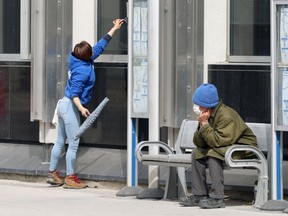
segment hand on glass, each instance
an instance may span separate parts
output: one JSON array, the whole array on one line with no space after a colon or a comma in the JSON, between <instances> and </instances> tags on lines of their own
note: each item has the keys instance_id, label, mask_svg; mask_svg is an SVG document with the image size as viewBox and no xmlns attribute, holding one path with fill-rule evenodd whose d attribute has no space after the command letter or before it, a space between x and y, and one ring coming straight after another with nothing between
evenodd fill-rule
<instances>
[{"instance_id":1,"label":"hand on glass","mask_svg":"<svg viewBox=\"0 0 288 216\"><path fill-rule=\"evenodd\" d=\"M120 29L122 25L125 21L125 19L117 19L113 21L114 27L116 29Z\"/></svg>"}]
</instances>

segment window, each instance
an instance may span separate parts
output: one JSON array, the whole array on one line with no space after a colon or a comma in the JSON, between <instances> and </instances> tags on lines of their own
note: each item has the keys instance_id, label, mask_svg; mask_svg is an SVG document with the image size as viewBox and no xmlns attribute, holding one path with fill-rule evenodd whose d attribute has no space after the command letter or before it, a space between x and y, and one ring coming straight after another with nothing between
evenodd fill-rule
<instances>
[{"instance_id":1,"label":"window","mask_svg":"<svg viewBox=\"0 0 288 216\"><path fill-rule=\"evenodd\" d=\"M269 65L242 65L230 64L222 65L209 65L208 70L209 82L213 83L217 87L219 96L223 101L227 105L233 108L238 112L245 122L256 123L271 124L271 97L270 93L271 79L271 69Z\"/></svg>"},{"instance_id":2,"label":"window","mask_svg":"<svg viewBox=\"0 0 288 216\"><path fill-rule=\"evenodd\" d=\"M3 54L13 54L20 53L20 0L0 0L0 53Z\"/></svg>"},{"instance_id":3,"label":"window","mask_svg":"<svg viewBox=\"0 0 288 216\"><path fill-rule=\"evenodd\" d=\"M117 146L119 147L126 148L127 142L127 71L127 64L95 63L95 69L97 76L96 82L92 92L94 92L90 103L86 105L89 110L93 111L101 102L106 96L110 100L101 113L98 118L88 130L82 135L81 139L81 143L90 144ZM83 122L86 119L82 119Z\"/></svg>"},{"instance_id":4,"label":"window","mask_svg":"<svg viewBox=\"0 0 288 216\"><path fill-rule=\"evenodd\" d=\"M31 78L31 71L30 64L26 62L5 62L0 64L0 140L13 140L35 142L39 141L39 122L30 122L30 90L31 86L30 82Z\"/></svg>"},{"instance_id":5,"label":"window","mask_svg":"<svg viewBox=\"0 0 288 216\"><path fill-rule=\"evenodd\" d=\"M30 22L30 0L0 0L0 61L30 61Z\"/></svg>"},{"instance_id":6,"label":"window","mask_svg":"<svg viewBox=\"0 0 288 216\"><path fill-rule=\"evenodd\" d=\"M100 103L105 97L109 97L109 102L97 120L81 138L81 143L90 145L92 144L115 147L120 148L126 148L127 144L127 87L128 47L128 33L127 24L123 24L120 30L116 32L103 53L94 61L96 62L94 66L97 76L96 82L93 90L94 94L91 101L87 106L88 109L93 110L97 107L95 105ZM113 20L127 17L127 1L119 0L96 0L96 24L97 40L104 36L113 26Z\"/></svg>"},{"instance_id":7,"label":"window","mask_svg":"<svg viewBox=\"0 0 288 216\"><path fill-rule=\"evenodd\" d=\"M242 56L239 61L262 61L269 61L270 51L270 0L230 0L230 49L229 51L230 61L237 60L237 56Z\"/></svg>"},{"instance_id":8,"label":"window","mask_svg":"<svg viewBox=\"0 0 288 216\"><path fill-rule=\"evenodd\" d=\"M109 31L113 25L113 20L117 18L123 18L127 17L127 14L126 1L120 0L98 0L98 11L97 20L98 18L97 30L98 34L97 35L98 39L99 39ZM104 52L104 54L127 54L128 49L127 36L128 32L127 31L127 26L128 25L124 24L121 28L115 35L107 47Z\"/></svg>"}]
</instances>

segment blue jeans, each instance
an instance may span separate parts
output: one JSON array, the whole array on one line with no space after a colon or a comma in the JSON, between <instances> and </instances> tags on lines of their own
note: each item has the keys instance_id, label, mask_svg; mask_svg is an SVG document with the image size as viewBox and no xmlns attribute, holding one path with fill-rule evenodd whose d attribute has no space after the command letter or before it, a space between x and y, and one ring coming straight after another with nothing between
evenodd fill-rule
<instances>
[{"instance_id":1,"label":"blue jeans","mask_svg":"<svg viewBox=\"0 0 288 216\"><path fill-rule=\"evenodd\" d=\"M64 96L59 102L57 111L58 115L58 133L56 142L52 149L50 162L50 166L49 170L54 172L57 168L57 165L62 151L64 148L66 140L68 141L68 149L66 153L66 175L70 175L75 174L75 166L76 156L79 144L79 139L73 140L75 135L80 126L80 115L78 109L72 100Z\"/></svg>"}]
</instances>

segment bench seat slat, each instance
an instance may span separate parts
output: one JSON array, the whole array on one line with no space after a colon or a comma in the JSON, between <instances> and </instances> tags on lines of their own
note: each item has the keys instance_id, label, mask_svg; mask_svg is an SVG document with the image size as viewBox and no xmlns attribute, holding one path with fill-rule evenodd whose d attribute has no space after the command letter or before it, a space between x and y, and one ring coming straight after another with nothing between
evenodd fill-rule
<instances>
[{"instance_id":1,"label":"bench seat slat","mask_svg":"<svg viewBox=\"0 0 288 216\"><path fill-rule=\"evenodd\" d=\"M186 163L191 166L191 154L181 154L183 155L173 154L164 155L158 154L160 155L142 155L142 161L144 164L144 161L156 161L170 163Z\"/></svg>"}]
</instances>

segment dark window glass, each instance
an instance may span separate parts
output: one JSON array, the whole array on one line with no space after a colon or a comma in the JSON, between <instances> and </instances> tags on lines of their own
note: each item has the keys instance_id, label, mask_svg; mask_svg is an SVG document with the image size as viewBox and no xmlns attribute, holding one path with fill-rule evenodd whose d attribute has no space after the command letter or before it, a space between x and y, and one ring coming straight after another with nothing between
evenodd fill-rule
<instances>
[{"instance_id":1,"label":"dark window glass","mask_svg":"<svg viewBox=\"0 0 288 216\"><path fill-rule=\"evenodd\" d=\"M270 56L270 0L230 0L230 55L243 56Z\"/></svg>"},{"instance_id":2,"label":"dark window glass","mask_svg":"<svg viewBox=\"0 0 288 216\"><path fill-rule=\"evenodd\" d=\"M236 65L209 65L208 70L209 82L213 83L217 87L219 96L223 101L227 105L233 108L238 112L245 122L260 123L271 123L271 100L270 89L271 83L270 70L270 66L258 66Z\"/></svg>"},{"instance_id":3,"label":"dark window glass","mask_svg":"<svg viewBox=\"0 0 288 216\"><path fill-rule=\"evenodd\" d=\"M21 64L13 63L13 65L9 63L1 63L6 65L0 65L0 139L3 140L27 141L31 142L33 141L38 142L39 138L39 122L30 122L30 85L31 73L30 64Z\"/></svg>"},{"instance_id":4,"label":"dark window glass","mask_svg":"<svg viewBox=\"0 0 288 216\"><path fill-rule=\"evenodd\" d=\"M283 160L288 161L288 133L287 131L283 131Z\"/></svg>"},{"instance_id":5,"label":"dark window glass","mask_svg":"<svg viewBox=\"0 0 288 216\"><path fill-rule=\"evenodd\" d=\"M97 25L98 37L99 39L109 31L113 25L113 21L117 18L123 18L127 17L127 14L126 1L120 0L99 0L98 3L98 27ZM113 38L109 44L106 48L104 54L127 54L128 45L127 34L127 24L124 23L121 28L121 29L116 32L113 36Z\"/></svg>"},{"instance_id":6,"label":"dark window glass","mask_svg":"<svg viewBox=\"0 0 288 216\"><path fill-rule=\"evenodd\" d=\"M109 100L109 101L102 111L98 118L88 130L82 135L81 139L81 143L101 145L121 146L126 148L127 144L127 64L104 64L97 63L95 66L96 75L97 79L93 91L92 100L86 107L92 112L101 102L106 96Z\"/></svg>"},{"instance_id":7,"label":"dark window glass","mask_svg":"<svg viewBox=\"0 0 288 216\"><path fill-rule=\"evenodd\" d=\"M0 0L0 53L9 54L11 54L20 53L20 0Z\"/></svg>"}]
</instances>

